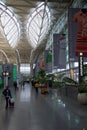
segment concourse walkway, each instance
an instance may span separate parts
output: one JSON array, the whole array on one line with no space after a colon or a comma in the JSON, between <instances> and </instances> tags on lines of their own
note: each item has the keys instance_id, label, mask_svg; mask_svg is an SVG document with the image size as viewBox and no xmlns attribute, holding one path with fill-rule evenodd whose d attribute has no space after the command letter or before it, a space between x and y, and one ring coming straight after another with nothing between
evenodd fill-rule
<instances>
[{"instance_id":1,"label":"concourse walkway","mask_svg":"<svg viewBox=\"0 0 87 130\"><path fill-rule=\"evenodd\" d=\"M17 92L13 92L13 95L15 99L15 107L13 108L8 108L6 111L4 105L5 102L3 97L2 100L4 101L1 101L0 106L0 130L87 130L87 106L82 106L75 101L74 101L70 99L64 98L58 95L56 94L58 93L50 93L46 95L41 94L40 92L37 94L34 88L29 84L25 84L24 88L20 88Z\"/></svg>"}]
</instances>

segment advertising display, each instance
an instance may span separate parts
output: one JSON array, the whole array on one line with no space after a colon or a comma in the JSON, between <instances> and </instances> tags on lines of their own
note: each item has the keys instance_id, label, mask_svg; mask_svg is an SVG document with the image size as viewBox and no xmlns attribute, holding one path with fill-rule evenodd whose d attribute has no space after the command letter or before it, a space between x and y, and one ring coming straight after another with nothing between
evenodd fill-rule
<instances>
[{"instance_id":1,"label":"advertising display","mask_svg":"<svg viewBox=\"0 0 87 130\"><path fill-rule=\"evenodd\" d=\"M65 69L66 67L66 35L64 34L54 34L53 37L53 66L59 69Z\"/></svg>"},{"instance_id":2,"label":"advertising display","mask_svg":"<svg viewBox=\"0 0 87 130\"><path fill-rule=\"evenodd\" d=\"M15 65L13 65L13 81L17 81L17 66Z\"/></svg>"},{"instance_id":3,"label":"advertising display","mask_svg":"<svg viewBox=\"0 0 87 130\"><path fill-rule=\"evenodd\" d=\"M68 10L68 32L69 36L68 34L69 44L69 54L70 58L74 58L72 59L76 60L76 56L78 56L80 52L82 52L84 57L87 57L87 9L71 8Z\"/></svg>"},{"instance_id":4,"label":"advertising display","mask_svg":"<svg viewBox=\"0 0 87 130\"><path fill-rule=\"evenodd\" d=\"M39 74L37 73L41 70L39 69L44 69L45 67L44 57L41 57L39 56L34 69L34 74Z\"/></svg>"},{"instance_id":5,"label":"advertising display","mask_svg":"<svg viewBox=\"0 0 87 130\"><path fill-rule=\"evenodd\" d=\"M52 71L52 52L49 50L45 50L44 54L45 64L45 69L47 73L51 73Z\"/></svg>"}]
</instances>

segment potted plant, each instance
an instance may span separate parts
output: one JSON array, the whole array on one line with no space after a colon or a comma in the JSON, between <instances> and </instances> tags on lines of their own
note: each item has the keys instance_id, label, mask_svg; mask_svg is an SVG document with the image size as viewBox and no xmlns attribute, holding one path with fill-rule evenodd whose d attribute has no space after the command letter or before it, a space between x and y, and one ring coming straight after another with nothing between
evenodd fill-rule
<instances>
[{"instance_id":1,"label":"potted plant","mask_svg":"<svg viewBox=\"0 0 87 130\"><path fill-rule=\"evenodd\" d=\"M76 81L68 77L64 77L62 81L63 83L64 81L65 85L74 85L74 86L78 83Z\"/></svg>"},{"instance_id":2,"label":"potted plant","mask_svg":"<svg viewBox=\"0 0 87 130\"><path fill-rule=\"evenodd\" d=\"M82 78L81 76L81 81L82 82L78 83L72 79L67 77L65 77L63 78L63 82L65 82L65 84L69 85L73 85L77 87L78 88L78 92L77 99L80 104L87 104L87 81L85 80L85 76L83 76Z\"/></svg>"},{"instance_id":3,"label":"potted plant","mask_svg":"<svg viewBox=\"0 0 87 130\"><path fill-rule=\"evenodd\" d=\"M46 73L44 69L40 69L38 73L38 75L39 79L38 77L39 80L41 91L42 94L48 93L47 86L48 80L48 76L47 78Z\"/></svg>"},{"instance_id":4,"label":"potted plant","mask_svg":"<svg viewBox=\"0 0 87 130\"><path fill-rule=\"evenodd\" d=\"M58 74L57 73L54 77L53 82L53 88L57 89L63 86L64 84L63 80L62 82L63 76L66 74L64 73L60 74L62 73Z\"/></svg>"},{"instance_id":5,"label":"potted plant","mask_svg":"<svg viewBox=\"0 0 87 130\"><path fill-rule=\"evenodd\" d=\"M78 87L78 93L77 98L80 104L87 104L87 81L84 80L84 76L82 82L77 85Z\"/></svg>"}]
</instances>

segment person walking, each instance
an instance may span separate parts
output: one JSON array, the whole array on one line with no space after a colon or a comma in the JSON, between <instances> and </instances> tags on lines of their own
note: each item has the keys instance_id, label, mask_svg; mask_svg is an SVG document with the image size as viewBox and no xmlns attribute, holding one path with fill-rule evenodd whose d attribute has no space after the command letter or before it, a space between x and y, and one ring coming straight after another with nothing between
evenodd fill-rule
<instances>
[{"instance_id":1,"label":"person walking","mask_svg":"<svg viewBox=\"0 0 87 130\"><path fill-rule=\"evenodd\" d=\"M35 84L36 93L38 93L39 83L37 81Z\"/></svg>"},{"instance_id":2,"label":"person walking","mask_svg":"<svg viewBox=\"0 0 87 130\"><path fill-rule=\"evenodd\" d=\"M15 91L18 90L17 84L16 80L13 85L14 85Z\"/></svg>"},{"instance_id":3,"label":"person walking","mask_svg":"<svg viewBox=\"0 0 87 130\"><path fill-rule=\"evenodd\" d=\"M5 108L7 109L9 105L9 101L11 97L12 99L11 90L10 92L10 87L9 86L5 86L7 87L3 90L3 94L5 97L6 103Z\"/></svg>"}]
</instances>

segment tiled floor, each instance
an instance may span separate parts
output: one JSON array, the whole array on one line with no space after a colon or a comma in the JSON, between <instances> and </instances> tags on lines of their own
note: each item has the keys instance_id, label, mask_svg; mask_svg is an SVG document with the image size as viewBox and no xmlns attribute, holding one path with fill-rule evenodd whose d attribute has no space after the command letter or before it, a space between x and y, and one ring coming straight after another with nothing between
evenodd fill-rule
<instances>
[{"instance_id":1,"label":"tiled floor","mask_svg":"<svg viewBox=\"0 0 87 130\"><path fill-rule=\"evenodd\" d=\"M29 84L25 84L25 87L21 89L16 93L13 93L15 100L15 106L14 108L10 108L7 110L5 110L4 105L4 99L2 98L3 101L2 102L0 108L0 130L87 130L87 106L82 106L75 101L73 101L73 100L61 97L59 95L55 94L42 95L39 91L38 95L37 92L36 94L34 88L32 88Z\"/></svg>"}]
</instances>

